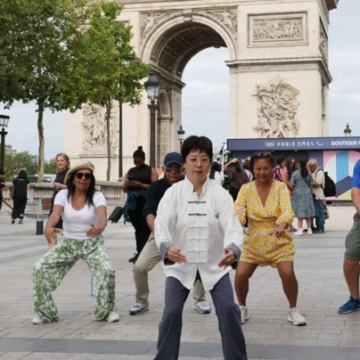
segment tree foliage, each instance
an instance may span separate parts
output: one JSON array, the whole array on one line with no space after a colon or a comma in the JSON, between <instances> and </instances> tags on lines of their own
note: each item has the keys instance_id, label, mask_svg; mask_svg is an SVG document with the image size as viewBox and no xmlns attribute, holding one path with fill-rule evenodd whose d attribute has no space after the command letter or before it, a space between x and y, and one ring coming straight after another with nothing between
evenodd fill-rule
<instances>
[{"instance_id":1,"label":"tree foliage","mask_svg":"<svg viewBox=\"0 0 360 360\"><path fill-rule=\"evenodd\" d=\"M111 152L110 125L112 108L118 104L128 103L132 106L141 103L142 81L149 73L149 66L136 59L135 53L131 43L132 35L131 26L118 20L123 7L116 2L100 1L93 4L89 10L88 22L86 26L82 37L78 38L79 42L75 47L82 48L79 73L84 70L83 87L86 93L87 100L91 103L99 105L105 108L105 118L107 142L107 180L110 180L111 168Z\"/></svg>"},{"instance_id":2,"label":"tree foliage","mask_svg":"<svg viewBox=\"0 0 360 360\"><path fill-rule=\"evenodd\" d=\"M110 165L111 151L109 135L110 130L109 126L111 111L115 101L122 103L139 104L142 87L140 80L148 74L148 66L138 61L129 61L135 58L135 53L130 43L132 35L130 26L118 20L122 7L114 1L72 0L0 0L0 102L5 102L9 108L14 101L18 100L24 103L35 102L37 107L39 147L39 168L38 173L41 181L44 170L44 151L45 147L43 117L45 109L56 111L66 110L75 111L81 108L83 103L90 102L103 106L106 110L106 117L108 144L108 179L110 175Z\"/></svg>"}]
</instances>

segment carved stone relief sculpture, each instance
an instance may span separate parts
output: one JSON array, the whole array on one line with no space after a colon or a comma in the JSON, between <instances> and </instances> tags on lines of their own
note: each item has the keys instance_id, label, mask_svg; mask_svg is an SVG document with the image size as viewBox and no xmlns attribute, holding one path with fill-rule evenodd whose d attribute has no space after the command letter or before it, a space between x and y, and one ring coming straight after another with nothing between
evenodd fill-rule
<instances>
[{"instance_id":1,"label":"carved stone relief sculpture","mask_svg":"<svg viewBox=\"0 0 360 360\"><path fill-rule=\"evenodd\" d=\"M328 39L326 31L320 20L320 44L319 46L322 53L326 61L327 59L328 61Z\"/></svg>"},{"instance_id":2,"label":"carved stone relief sculpture","mask_svg":"<svg viewBox=\"0 0 360 360\"><path fill-rule=\"evenodd\" d=\"M102 152L106 151L106 138L107 140L106 132L105 109L97 105L88 103L83 106L82 114L83 116L82 126L84 134L83 141L83 150L88 153ZM118 134L117 117L116 110L114 107L111 114L110 123L110 129L111 139L110 137L112 151L116 151L118 142Z\"/></svg>"},{"instance_id":3,"label":"carved stone relief sculpture","mask_svg":"<svg viewBox=\"0 0 360 360\"><path fill-rule=\"evenodd\" d=\"M257 85L256 95L261 105L258 112L258 125L254 128L262 138L279 138L296 137L299 131L299 122L296 117L297 111L299 104L297 100L299 93L297 89L281 80L280 77L276 77L266 85Z\"/></svg>"},{"instance_id":4,"label":"carved stone relief sculpture","mask_svg":"<svg viewBox=\"0 0 360 360\"><path fill-rule=\"evenodd\" d=\"M263 45L277 45L281 46L288 45L304 45L307 40L307 31L306 14L299 14L259 15L250 15L249 20L249 45L256 46Z\"/></svg>"},{"instance_id":5,"label":"carved stone relief sculpture","mask_svg":"<svg viewBox=\"0 0 360 360\"><path fill-rule=\"evenodd\" d=\"M161 21L169 17L171 13L167 12L161 12L155 13L157 12L150 12L152 13L148 13L142 14L141 40L142 39L143 40L154 27Z\"/></svg>"},{"instance_id":6,"label":"carved stone relief sculpture","mask_svg":"<svg viewBox=\"0 0 360 360\"><path fill-rule=\"evenodd\" d=\"M224 9L208 10L207 9L206 13L214 17L222 23L234 36L234 38L237 38L237 9L233 8L222 8Z\"/></svg>"}]
</instances>

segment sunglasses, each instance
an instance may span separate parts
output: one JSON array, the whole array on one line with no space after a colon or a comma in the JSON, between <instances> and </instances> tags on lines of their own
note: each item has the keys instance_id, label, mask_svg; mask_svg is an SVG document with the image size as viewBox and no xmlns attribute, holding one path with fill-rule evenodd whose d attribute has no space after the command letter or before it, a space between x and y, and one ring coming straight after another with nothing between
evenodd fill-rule
<instances>
[{"instance_id":1,"label":"sunglasses","mask_svg":"<svg viewBox=\"0 0 360 360\"><path fill-rule=\"evenodd\" d=\"M173 173L177 174L181 173L182 169L182 167L178 166L173 167L169 166L166 166L166 172L170 172L168 173L175 172Z\"/></svg>"},{"instance_id":2,"label":"sunglasses","mask_svg":"<svg viewBox=\"0 0 360 360\"><path fill-rule=\"evenodd\" d=\"M77 172L75 175L77 179L82 180L80 179L86 178L84 179L89 180L91 178L91 174L89 173L87 173Z\"/></svg>"},{"instance_id":3,"label":"sunglasses","mask_svg":"<svg viewBox=\"0 0 360 360\"><path fill-rule=\"evenodd\" d=\"M254 153L253 157L272 157L271 153L269 152L256 152L258 153Z\"/></svg>"}]
</instances>

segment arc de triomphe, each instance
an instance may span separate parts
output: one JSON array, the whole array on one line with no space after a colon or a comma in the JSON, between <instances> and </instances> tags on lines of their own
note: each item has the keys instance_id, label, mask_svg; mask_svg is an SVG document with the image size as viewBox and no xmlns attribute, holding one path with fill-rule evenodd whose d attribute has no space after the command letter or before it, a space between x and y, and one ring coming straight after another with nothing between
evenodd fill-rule
<instances>
[{"instance_id":1,"label":"arc de triomphe","mask_svg":"<svg viewBox=\"0 0 360 360\"><path fill-rule=\"evenodd\" d=\"M329 11L336 8L339 0L280 0L275 2L271 0L173 0L123 0L124 9L119 20L129 23L133 28L133 45L137 54L143 61L151 64L161 83L158 103L159 107L156 132L157 156L158 165L166 152L178 149L177 131L181 122L181 93L184 86L182 79L184 68L194 55L208 47L226 47L229 53L227 63L230 74L230 102L229 137L235 138L327 136L328 130L328 89L331 79L328 67L328 43ZM88 158L93 161L97 169L96 173L99 179L104 179L106 171L106 143L104 135L101 109L85 106L83 110L73 114L67 114L65 148L72 161ZM135 108L123 107L123 162L125 171L132 166L132 153L141 144L149 157L150 135L150 124L146 93L144 93L143 104ZM118 170L118 112L114 110L112 125L113 142L112 179L116 181ZM204 134L207 125L204 118Z\"/></svg>"}]
</instances>

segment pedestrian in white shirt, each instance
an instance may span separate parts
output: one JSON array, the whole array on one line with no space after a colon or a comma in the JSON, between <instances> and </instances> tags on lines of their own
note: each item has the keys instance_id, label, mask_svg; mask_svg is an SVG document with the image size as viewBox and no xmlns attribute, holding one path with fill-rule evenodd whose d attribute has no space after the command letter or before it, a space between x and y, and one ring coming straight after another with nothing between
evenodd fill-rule
<instances>
[{"instance_id":1,"label":"pedestrian in white shirt","mask_svg":"<svg viewBox=\"0 0 360 360\"><path fill-rule=\"evenodd\" d=\"M95 316L98 321L119 322L119 316L116 312L115 299L115 273L110 264L105 248L102 234L107 224L106 205L106 199L102 192L95 190L94 165L89 162L76 165L68 171L64 181L68 188L59 191L55 198L53 209L45 229L45 236L49 245L49 251L38 261L33 266L33 288L34 308L36 315L33 319L33 325L58 321L57 309L50 292L55 291L67 273L79 259L85 260L89 266L94 283L94 291L97 303L95 311ZM63 220L64 236L63 242L57 244L55 228L61 216Z\"/></svg>"},{"instance_id":2,"label":"pedestrian in white shirt","mask_svg":"<svg viewBox=\"0 0 360 360\"><path fill-rule=\"evenodd\" d=\"M221 172L221 166L219 163L215 162L214 161L211 165L211 169L210 171L209 178L215 182L217 184L222 186L224 182L224 178L222 173Z\"/></svg>"},{"instance_id":3,"label":"pedestrian in white shirt","mask_svg":"<svg viewBox=\"0 0 360 360\"><path fill-rule=\"evenodd\" d=\"M219 321L219 328L222 339L223 352L225 360L247 360L245 340L241 328L239 307L235 304L233 290L230 280L229 274L232 264L240 258L240 250L243 240L243 232L234 212L232 199L228 192L220 186L209 179L207 175L209 171L213 154L212 142L206 137L191 136L184 141L182 148L182 155L187 176L185 180L175 184L167 190L159 205L155 225L155 240L164 263L164 271L166 276L165 291L165 308L159 328L159 334L157 348L158 352L154 360L177 360L179 356L183 308L190 291L197 279L201 279L205 289L211 294Z\"/></svg>"}]
</instances>

